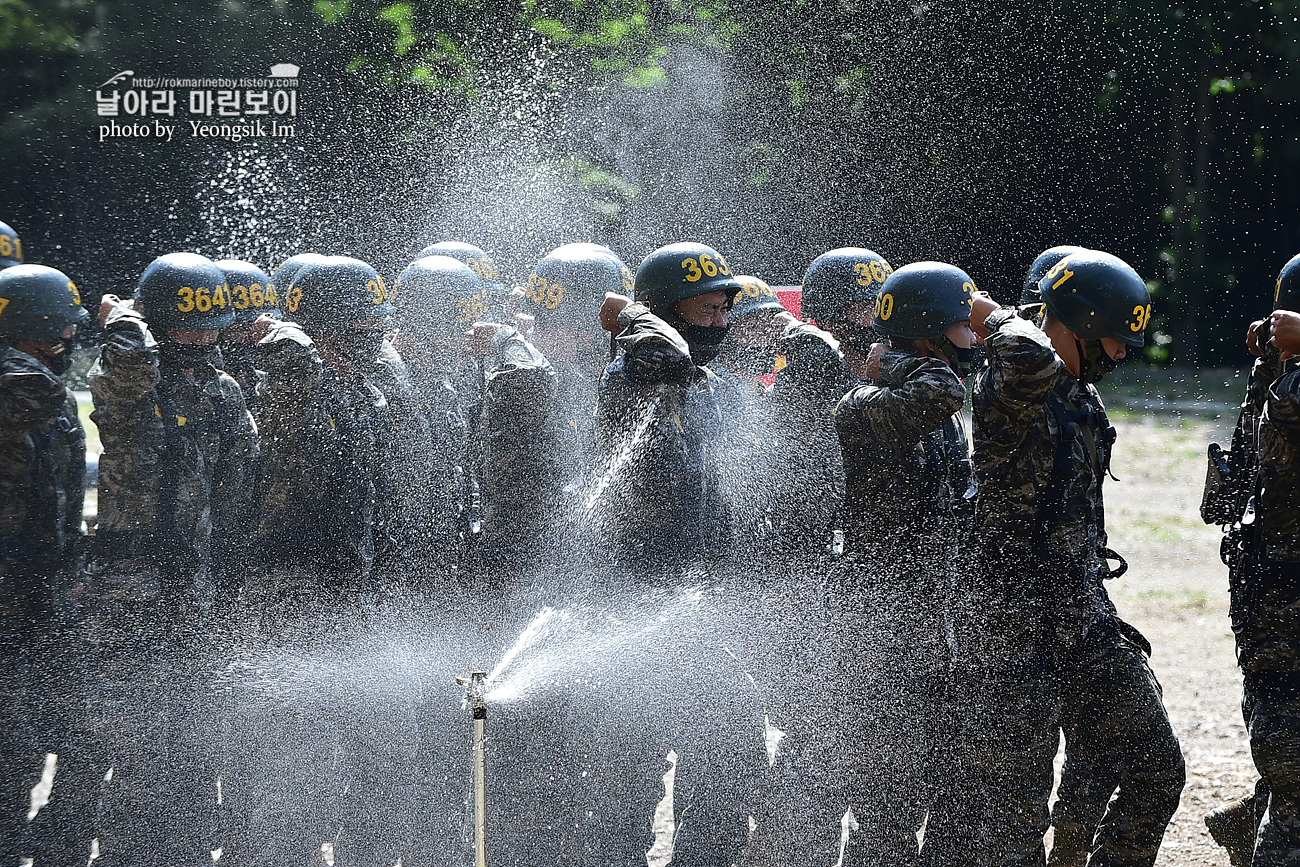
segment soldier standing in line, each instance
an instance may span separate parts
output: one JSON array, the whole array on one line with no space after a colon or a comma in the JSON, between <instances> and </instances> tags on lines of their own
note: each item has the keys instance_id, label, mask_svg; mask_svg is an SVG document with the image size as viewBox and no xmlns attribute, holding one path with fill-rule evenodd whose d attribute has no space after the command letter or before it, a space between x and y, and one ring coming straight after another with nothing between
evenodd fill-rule
<instances>
[{"instance_id":1,"label":"soldier standing in line","mask_svg":"<svg viewBox=\"0 0 1300 867\"><path fill-rule=\"evenodd\" d=\"M0 857L8 864L33 856L37 863L70 863L87 860L93 835L94 794L103 771L87 754L92 739L80 730L76 713L83 707L80 643L68 620L76 611L84 533L82 517L85 477L85 438L74 397L58 379L71 365L71 349L78 327L90 319L75 285L62 272L44 266L12 264L0 272L0 664L0 726L6 734L0 740ZM52 757L59 781L48 804L33 817L31 793ZM0 258L15 256L16 238L0 245ZM8 227L0 223L0 243L9 238Z\"/></svg>"},{"instance_id":2,"label":"soldier standing in line","mask_svg":"<svg viewBox=\"0 0 1300 867\"><path fill-rule=\"evenodd\" d=\"M1151 649L1139 632L1118 617L1102 582L1124 571L1107 565L1119 556L1108 548L1101 492L1114 436L1093 384L1142 341L1151 303L1144 283L1126 263L1106 253L1086 251L1062 258L1038 284L1047 309L1041 329L981 295L975 297L970 322L988 350L988 365L976 380L974 396L974 464L978 493L975 523L979 553L957 638L964 655L957 682L969 712L963 745L963 797L968 835L953 840L939 863L1041 865L1053 760L1061 728L1083 756L1108 756L1114 771L1107 781L1119 791L1100 822L1084 820L1085 827L1101 827L1091 845L1093 865L1152 865L1185 780L1184 762L1146 658Z\"/></svg>"},{"instance_id":3,"label":"soldier standing in line","mask_svg":"<svg viewBox=\"0 0 1300 867\"><path fill-rule=\"evenodd\" d=\"M889 339L889 349L877 344L868 355L870 383L849 390L835 413L847 479L845 556L834 565L827 580L831 635L836 636L833 694L843 716L839 728L839 748L827 753L844 759L844 767L827 767L836 813L823 816L819 842L839 831L839 814L850 807L859 824L848 837L845 865L914 865L921 862L916 838L928 815L927 845L934 845L952 796L943 788L955 771L941 741L957 716L946 704L951 628L948 607L958 582L952 579L958 543L970 518L966 497L971 480L969 447L960 413L966 394L961 378L970 374L977 355L969 319L975 284L963 270L944 263L921 261L893 271L880 289L874 327Z\"/></svg>"}]
</instances>

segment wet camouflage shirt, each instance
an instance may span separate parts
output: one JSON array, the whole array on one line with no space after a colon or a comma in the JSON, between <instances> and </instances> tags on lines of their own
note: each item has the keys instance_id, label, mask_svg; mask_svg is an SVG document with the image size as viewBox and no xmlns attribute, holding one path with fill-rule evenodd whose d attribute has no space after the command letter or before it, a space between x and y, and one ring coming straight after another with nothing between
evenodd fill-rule
<instances>
[{"instance_id":1,"label":"wet camouflage shirt","mask_svg":"<svg viewBox=\"0 0 1300 867\"><path fill-rule=\"evenodd\" d=\"M965 431L960 414L965 396L964 385L948 365L939 360L890 349L881 357L881 381L852 389L840 400L835 416L843 455L847 486L846 542L848 551L883 557L933 560L935 566L945 566L952 557L955 540L957 506L969 486L971 473Z\"/></svg>"},{"instance_id":2,"label":"wet camouflage shirt","mask_svg":"<svg viewBox=\"0 0 1300 867\"><path fill-rule=\"evenodd\" d=\"M1076 421L1062 424L1051 403L1068 413L1088 413L1101 420L1104 411L1097 390L1069 374L1046 334L1005 306L988 316L987 367L976 377L973 393L973 467L978 491L975 522L989 566L1007 572L1008 581L1026 580L1026 590L1069 600L1104 592L1097 577L1106 540L1102 496L1105 456L1101 434ZM1031 576L1011 575L1012 570L1037 572Z\"/></svg>"},{"instance_id":3,"label":"wet camouflage shirt","mask_svg":"<svg viewBox=\"0 0 1300 867\"><path fill-rule=\"evenodd\" d=\"M688 344L676 330L640 304L631 304L619 316L621 356L609 365L601 384L598 408L598 431L602 466L585 494L600 528L595 537L610 542L623 562L636 562L647 557L681 562L706 553L721 554L728 548L729 524L719 482L714 451L720 438L721 419L714 393L717 376L691 362ZM642 373L641 364L649 361L649 377Z\"/></svg>"},{"instance_id":4,"label":"wet camouflage shirt","mask_svg":"<svg viewBox=\"0 0 1300 867\"><path fill-rule=\"evenodd\" d=\"M1277 560L1300 560L1300 368L1292 361L1287 363L1285 372L1273 382L1264 405L1258 429L1259 480L1256 509L1259 523L1259 536L1266 557Z\"/></svg>"},{"instance_id":5,"label":"wet camouflage shirt","mask_svg":"<svg viewBox=\"0 0 1300 867\"><path fill-rule=\"evenodd\" d=\"M59 561L76 546L69 543L81 537L85 471L85 435L78 417L76 400L55 374L34 358L0 341L0 561L13 561L34 570Z\"/></svg>"},{"instance_id":6,"label":"wet camouflage shirt","mask_svg":"<svg viewBox=\"0 0 1300 867\"><path fill-rule=\"evenodd\" d=\"M251 475L259 450L257 431L237 382L205 361L197 361L189 372L176 363L161 363L154 339L141 315L124 304L108 314L100 356L88 375L95 408L92 417L99 429L103 449L99 471L97 532L105 543L117 541L181 554L199 566L209 563L215 533L219 547L228 534L246 534L252 492Z\"/></svg>"}]
</instances>

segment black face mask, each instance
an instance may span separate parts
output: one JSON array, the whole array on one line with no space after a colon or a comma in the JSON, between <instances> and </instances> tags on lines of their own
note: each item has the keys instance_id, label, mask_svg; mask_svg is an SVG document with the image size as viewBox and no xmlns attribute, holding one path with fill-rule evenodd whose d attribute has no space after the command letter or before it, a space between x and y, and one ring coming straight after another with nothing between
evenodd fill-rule
<instances>
[{"instance_id":1,"label":"black face mask","mask_svg":"<svg viewBox=\"0 0 1300 867\"><path fill-rule=\"evenodd\" d=\"M967 348L957 347L946 336L942 336L933 342L936 348L945 358L958 377L964 379L968 377L982 366L984 355L982 346L977 343Z\"/></svg>"},{"instance_id":2,"label":"black face mask","mask_svg":"<svg viewBox=\"0 0 1300 867\"><path fill-rule=\"evenodd\" d=\"M227 369L250 370L256 368L257 354L253 344L247 343L226 343L221 345L221 354Z\"/></svg>"},{"instance_id":3,"label":"black face mask","mask_svg":"<svg viewBox=\"0 0 1300 867\"><path fill-rule=\"evenodd\" d=\"M1075 341L1079 356L1079 378L1083 383L1096 384L1108 373L1117 368L1118 362L1108 355L1099 340L1080 341L1077 337Z\"/></svg>"},{"instance_id":4,"label":"black face mask","mask_svg":"<svg viewBox=\"0 0 1300 867\"><path fill-rule=\"evenodd\" d=\"M42 350L38 359L56 375L61 375L69 370L72 362L72 352L75 341L71 339L61 339L54 341L45 342L46 349Z\"/></svg>"},{"instance_id":5,"label":"black face mask","mask_svg":"<svg viewBox=\"0 0 1300 867\"><path fill-rule=\"evenodd\" d=\"M165 338L157 341L159 356L163 361L184 366L191 366L201 363L207 363L215 365L220 359L217 344L181 344Z\"/></svg>"},{"instance_id":6,"label":"black face mask","mask_svg":"<svg viewBox=\"0 0 1300 867\"><path fill-rule=\"evenodd\" d=\"M882 342L883 336L876 330L874 326L865 328L849 322L836 322L835 327L835 334L842 344L864 356L868 355L873 344Z\"/></svg>"},{"instance_id":7,"label":"black face mask","mask_svg":"<svg viewBox=\"0 0 1300 867\"><path fill-rule=\"evenodd\" d=\"M375 360L383 344L384 336L382 329L360 329L348 331L337 335L338 342L355 361L362 361L371 362Z\"/></svg>"},{"instance_id":8,"label":"black face mask","mask_svg":"<svg viewBox=\"0 0 1300 867\"><path fill-rule=\"evenodd\" d=\"M681 323L676 326L688 344L693 362L697 365L704 365L714 360L717 356L728 329L728 326L701 326L685 323Z\"/></svg>"}]
</instances>

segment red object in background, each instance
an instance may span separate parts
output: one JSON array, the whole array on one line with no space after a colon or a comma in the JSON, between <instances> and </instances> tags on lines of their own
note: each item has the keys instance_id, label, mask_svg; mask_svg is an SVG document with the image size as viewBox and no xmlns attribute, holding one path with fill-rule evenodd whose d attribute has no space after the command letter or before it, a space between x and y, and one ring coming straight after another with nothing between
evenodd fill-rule
<instances>
[{"instance_id":1,"label":"red object in background","mask_svg":"<svg viewBox=\"0 0 1300 867\"><path fill-rule=\"evenodd\" d=\"M773 288L776 293L778 298L788 311L798 318L802 319L801 312L801 286L778 286Z\"/></svg>"}]
</instances>

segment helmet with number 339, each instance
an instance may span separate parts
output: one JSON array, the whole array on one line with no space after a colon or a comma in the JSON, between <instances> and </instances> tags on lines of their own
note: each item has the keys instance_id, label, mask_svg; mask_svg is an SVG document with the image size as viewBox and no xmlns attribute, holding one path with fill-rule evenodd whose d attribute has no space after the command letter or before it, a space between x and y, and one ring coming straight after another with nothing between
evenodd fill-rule
<instances>
[{"instance_id":1,"label":"helmet with number 339","mask_svg":"<svg viewBox=\"0 0 1300 867\"><path fill-rule=\"evenodd\" d=\"M236 323L253 322L263 313L278 312L278 301L276 289L267 274L254 264L243 260L225 259L214 263L225 276Z\"/></svg>"},{"instance_id":2,"label":"helmet with number 339","mask_svg":"<svg viewBox=\"0 0 1300 867\"><path fill-rule=\"evenodd\" d=\"M145 317L150 325L167 329L198 330L218 330L230 326L235 319L225 276L212 260L199 254L182 252L166 254L155 259L145 270L140 278L135 298L142 305Z\"/></svg>"},{"instance_id":3,"label":"helmet with number 339","mask_svg":"<svg viewBox=\"0 0 1300 867\"><path fill-rule=\"evenodd\" d=\"M633 274L611 249L590 243L573 243L556 248L541 259L534 268L525 290L529 310L543 326L550 324L594 328L597 322L597 310L606 293L632 294Z\"/></svg>"},{"instance_id":4,"label":"helmet with number 339","mask_svg":"<svg viewBox=\"0 0 1300 867\"><path fill-rule=\"evenodd\" d=\"M678 301L718 291L726 292L729 309L737 293L743 290L723 256L713 248L700 243L686 242L665 246L651 253L639 266L634 279L635 300L645 304L658 315L671 315Z\"/></svg>"},{"instance_id":5,"label":"helmet with number 339","mask_svg":"<svg viewBox=\"0 0 1300 867\"><path fill-rule=\"evenodd\" d=\"M368 263L352 257L332 256L305 267L296 274L288 288L281 290L286 318L298 323L310 334L334 334L346 332L358 321L380 319L396 312L382 278Z\"/></svg>"}]
</instances>

